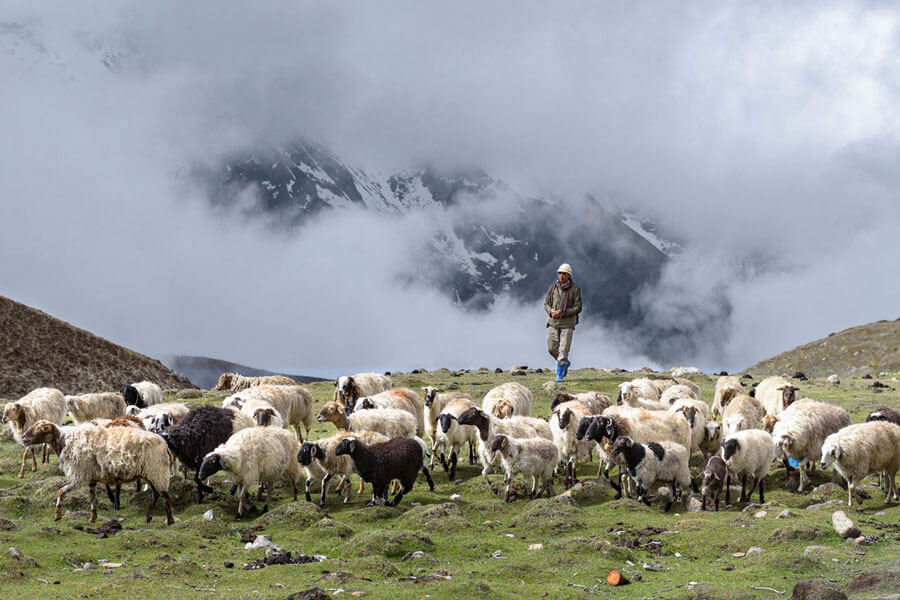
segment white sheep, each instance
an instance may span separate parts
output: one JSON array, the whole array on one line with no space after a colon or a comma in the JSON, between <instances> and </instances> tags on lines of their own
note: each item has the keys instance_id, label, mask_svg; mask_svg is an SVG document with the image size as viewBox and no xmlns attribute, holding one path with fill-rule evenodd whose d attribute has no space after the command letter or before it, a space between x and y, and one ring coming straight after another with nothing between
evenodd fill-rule
<instances>
[{"instance_id":1,"label":"white sheep","mask_svg":"<svg viewBox=\"0 0 900 600\"><path fill-rule=\"evenodd\" d=\"M505 487L504 501L509 502L511 498L511 489L512 481L516 474L521 473L526 486L530 476L532 483L530 497L534 499L540 480L540 493L544 492L549 497L554 494L553 485L553 475L559 459L557 448L553 442L541 438L519 439L503 434L497 434L491 440L490 450L501 457L501 462L505 475Z\"/></svg>"},{"instance_id":2,"label":"white sheep","mask_svg":"<svg viewBox=\"0 0 900 600\"><path fill-rule=\"evenodd\" d=\"M699 394L691 387L681 384L677 384L665 390L660 396L660 403L670 406L677 401L686 399L691 400L700 401ZM708 406L707 408L707 416L708 414Z\"/></svg>"},{"instance_id":3,"label":"white sheep","mask_svg":"<svg viewBox=\"0 0 900 600\"><path fill-rule=\"evenodd\" d=\"M142 381L128 385L123 386L121 392L126 405L135 405L141 408L145 408L152 405L164 403L164 399L162 389L158 384L148 381Z\"/></svg>"},{"instance_id":4,"label":"white sheep","mask_svg":"<svg viewBox=\"0 0 900 600\"><path fill-rule=\"evenodd\" d=\"M347 415L342 405L335 402L328 402L321 408L316 420L321 423L326 421L334 423L339 430L352 431L377 431L392 439L396 437L411 437L415 436L418 424L416 418L407 411L396 409L377 409L363 410Z\"/></svg>"},{"instance_id":5,"label":"white sheep","mask_svg":"<svg viewBox=\"0 0 900 600\"><path fill-rule=\"evenodd\" d=\"M704 458L707 463L710 457L719 453L721 448L722 438L722 429L720 424L714 421L708 421L704 429L704 435L702 440L698 446Z\"/></svg>"},{"instance_id":6,"label":"white sheep","mask_svg":"<svg viewBox=\"0 0 900 600\"><path fill-rule=\"evenodd\" d=\"M647 410L666 410L669 406L660 402L660 393L658 388L651 380L644 378L641 378L619 384L616 405L627 405L636 408L641 408Z\"/></svg>"},{"instance_id":7,"label":"white sheep","mask_svg":"<svg viewBox=\"0 0 900 600\"><path fill-rule=\"evenodd\" d=\"M359 398L365 396L371 396L392 388L392 382L389 376L371 372L346 376L338 377L335 383L335 388L333 400L346 408L353 407Z\"/></svg>"},{"instance_id":8,"label":"white sheep","mask_svg":"<svg viewBox=\"0 0 900 600\"><path fill-rule=\"evenodd\" d=\"M102 392L65 396L67 408L76 423L86 422L96 418L112 419L125 414L126 405L121 394L116 392Z\"/></svg>"},{"instance_id":9,"label":"white sheep","mask_svg":"<svg viewBox=\"0 0 900 600\"><path fill-rule=\"evenodd\" d=\"M701 399L701 391L699 386L692 381L688 379L680 377L673 377L671 378L649 380L657 389L659 393L660 399L662 399L664 393L673 387L678 386L683 386L689 389L692 396L697 399ZM684 392L676 392L680 394Z\"/></svg>"},{"instance_id":10,"label":"white sheep","mask_svg":"<svg viewBox=\"0 0 900 600\"><path fill-rule=\"evenodd\" d=\"M336 456L334 450L343 438L350 437L361 439L367 444L383 443L389 439L385 436L376 432L360 432L352 433L345 431L340 431L331 437L317 440L315 442L307 441L303 442L298 453L297 459L304 468L307 476L305 492L306 500L311 502L310 484L313 479L321 480L321 491L320 506L324 506L329 483L333 477L338 475L342 476L343 494L345 504L349 501L352 490L350 479L355 470L355 466L351 458L346 455Z\"/></svg>"},{"instance_id":11,"label":"white sheep","mask_svg":"<svg viewBox=\"0 0 900 600\"><path fill-rule=\"evenodd\" d=\"M67 409L65 397L60 390L53 388L38 388L16 401L5 404L0 422L9 424L12 435L17 443L23 444L22 436L26 430L38 420L45 420L52 423L61 424L66 415ZM31 454L33 465L31 471L37 471L37 464L33 446L26 445L22 458L21 465L18 477L24 477L25 465L28 454ZM42 455L42 462L48 462L46 447Z\"/></svg>"},{"instance_id":12,"label":"white sheep","mask_svg":"<svg viewBox=\"0 0 900 600\"><path fill-rule=\"evenodd\" d=\"M804 399L792 404L777 416L777 420L772 431L772 436L777 448L787 457L799 461L800 481L798 492L802 492L809 481L807 471L810 466L814 467L821 458L822 446L826 437L851 424L850 416L845 409L831 404Z\"/></svg>"},{"instance_id":13,"label":"white sheep","mask_svg":"<svg viewBox=\"0 0 900 600\"><path fill-rule=\"evenodd\" d=\"M687 420L691 430L691 443L689 449L691 453L700 449L701 445L705 439L709 408L704 402L691 398L679 398L669 407L669 411L677 414L681 414Z\"/></svg>"},{"instance_id":14,"label":"white sheep","mask_svg":"<svg viewBox=\"0 0 900 600\"><path fill-rule=\"evenodd\" d=\"M263 511L267 511L271 502L274 482L285 478L291 485L294 500L297 500L297 488L301 475L300 466L296 458L298 453L299 445L297 438L287 429L252 427L238 432L205 456L198 473L199 479L205 479L215 473L224 470L235 476L239 501L237 519L242 518L248 493L262 483L267 489L267 496Z\"/></svg>"},{"instance_id":15,"label":"white sheep","mask_svg":"<svg viewBox=\"0 0 900 600\"><path fill-rule=\"evenodd\" d=\"M652 442L645 445L626 436L619 436L611 446L610 455L621 465L625 466L629 474L637 483L638 501L643 501L649 506L649 501L645 497L646 492L654 482L661 481L669 484L669 498L664 510L669 512L677 494L683 497L684 487L693 486L689 470L689 450L681 444L668 441Z\"/></svg>"},{"instance_id":16,"label":"white sheep","mask_svg":"<svg viewBox=\"0 0 900 600\"><path fill-rule=\"evenodd\" d=\"M452 482L455 478L459 451L467 442L469 445L470 464L474 464L474 449L478 439L478 429L471 425L460 425L458 419L461 414L473 406L469 398L459 398L446 404L438 418L432 449L431 469L439 447L440 449L440 459L443 467L449 474L449 478ZM445 458L445 451L449 456L449 460Z\"/></svg>"},{"instance_id":17,"label":"white sheep","mask_svg":"<svg viewBox=\"0 0 900 600\"><path fill-rule=\"evenodd\" d=\"M164 440L159 436L136 427L101 427L90 424L79 425L63 432L57 425L44 421L26 432L35 439L48 439L59 456L60 463L68 482L58 491L54 519L60 520L63 497L73 489L86 483L89 487L90 513L89 522L95 522L97 517L95 488L98 483L118 486L122 484L143 479L153 492L146 514L147 523L151 520L154 507L160 495L164 498L168 525L174 523L171 500L168 493L170 476L170 454Z\"/></svg>"},{"instance_id":18,"label":"white sheep","mask_svg":"<svg viewBox=\"0 0 900 600\"><path fill-rule=\"evenodd\" d=\"M797 387L786 378L778 376L764 378L757 387L755 393L755 397L761 404L766 414L771 415L777 415L798 399Z\"/></svg>"},{"instance_id":19,"label":"white sheep","mask_svg":"<svg viewBox=\"0 0 900 600\"><path fill-rule=\"evenodd\" d=\"M776 456L776 449L772 437L768 432L758 429L747 429L728 434L722 443L722 454L730 473L741 478L742 490L739 502L748 501L758 485L760 496L760 504L764 504L764 480L769 469ZM747 493L746 488L746 478L751 475L754 479L753 485ZM726 487L726 504L729 504L729 489Z\"/></svg>"},{"instance_id":20,"label":"white sheep","mask_svg":"<svg viewBox=\"0 0 900 600\"><path fill-rule=\"evenodd\" d=\"M136 406L128 406L126 409L126 415L138 417L143 422L146 430L156 433L160 433L178 422L190 411L185 404L172 402L154 405L141 409Z\"/></svg>"},{"instance_id":21,"label":"white sheep","mask_svg":"<svg viewBox=\"0 0 900 600\"><path fill-rule=\"evenodd\" d=\"M500 456L490 451L490 441L495 435L502 434L517 438L541 438L553 441L549 424L541 419L521 416L502 419L474 406L462 413L458 418L459 423L465 425L473 425L479 430L479 456L483 466L482 477L489 482L488 477L489 472L500 465Z\"/></svg>"},{"instance_id":22,"label":"white sheep","mask_svg":"<svg viewBox=\"0 0 900 600\"><path fill-rule=\"evenodd\" d=\"M225 398L223 402L223 407L228 408L235 407L239 409L247 401L251 399L262 400L274 407L283 420L283 428L293 427L301 442L304 438L301 426L303 427L308 438L313 419L313 399L311 394L305 387L296 384L290 385L280 385L260 384L248 388Z\"/></svg>"},{"instance_id":23,"label":"white sheep","mask_svg":"<svg viewBox=\"0 0 900 600\"><path fill-rule=\"evenodd\" d=\"M460 400L468 403L469 407L474 406L474 402L469 394L463 392L451 391L445 391L432 386L426 386L421 388L423 391L424 415L424 426L425 432L431 439L434 443L436 432L436 425L438 416L442 413L445 406L452 401Z\"/></svg>"},{"instance_id":24,"label":"white sheep","mask_svg":"<svg viewBox=\"0 0 900 600\"><path fill-rule=\"evenodd\" d=\"M831 463L848 484L848 505L852 506L852 499L857 486L869 474L882 473L887 479L887 488L885 502L900 499L895 479L897 471L900 467L900 426L886 421L871 421L848 426L826 437L822 447L821 467L825 469Z\"/></svg>"},{"instance_id":25,"label":"white sheep","mask_svg":"<svg viewBox=\"0 0 900 600\"><path fill-rule=\"evenodd\" d=\"M279 411L266 400L251 398L242 403L240 411L251 418L257 426L264 427L269 427L284 428L284 420Z\"/></svg>"},{"instance_id":26,"label":"white sheep","mask_svg":"<svg viewBox=\"0 0 900 600\"><path fill-rule=\"evenodd\" d=\"M723 436L727 437L731 434L740 431L748 429L754 429L758 427L765 413L763 407L757 399L746 394L739 393L725 406L722 419Z\"/></svg>"},{"instance_id":27,"label":"white sheep","mask_svg":"<svg viewBox=\"0 0 900 600\"><path fill-rule=\"evenodd\" d=\"M572 395L565 392L558 392L551 403L551 411L555 411L557 407L566 402L576 401L581 405L589 410L589 414L600 414L611 405L611 401L608 395L597 391L590 391L588 392L583 392Z\"/></svg>"},{"instance_id":28,"label":"white sheep","mask_svg":"<svg viewBox=\"0 0 900 600\"><path fill-rule=\"evenodd\" d=\"M495 387L487 392L482 401L482 410L502 419L514 416L531 416L532 398L530 390L523 385L516 382L508 382Z\"/></svg>"},{"instance_id":29,"label":"white sheep","mask_svg":"<svg viewBox=\"0 0 900 600\"><path fill-rule=\"evenodd\" d=\"M407 388L393 388L374 395L359 398L353 406L353 411L375 408L391 408L404 410L415 416L417 421L416 435L421 436L425 434L425 408L422 400L416 392Z\"/></svg>"},{"instance_id":30,"label":"white sheep","mask_svg":"<svg viewBox=\"0 0 900 600\"><path fill-rule=\"evenodd\" d=\"M713 418L721 416L726 405L738 394L746 393L739 377L727 376L720 376L717 381L715 386L713 403L711 409L711 414Z\"/></svg>"},{"instance_id":31,"label":"white sheep","mask_svg":"<svg viewBox=\"0 0 900 600\"><path fill-rule=\"evenodd\" d=\"M259 385L294 385L297 383L292 379L282 375L275 375L251 377L246 377L236 373L222 373L218 379L216 386L212 388L216 391L231 391L235 392Z\"/></svg>"}]
</instances>

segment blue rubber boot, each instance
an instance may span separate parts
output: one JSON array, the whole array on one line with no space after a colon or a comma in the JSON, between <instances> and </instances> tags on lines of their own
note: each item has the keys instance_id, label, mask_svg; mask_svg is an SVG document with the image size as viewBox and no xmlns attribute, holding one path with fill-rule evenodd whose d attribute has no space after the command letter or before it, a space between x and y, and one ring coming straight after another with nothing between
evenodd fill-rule
<instances>
[{"instance_id":1,"label":"blue rubber boot","mask_svg":"<svg viewBox=\"0 0 900 600\"><path fill-rule=\"evenodd\" d=\"M561 377L564 378L567 376L568 369L570 365L570 361L567 361L561 365L562 367L562 373Z\"/></svg>"},{"instance_id":2,"label":"blue rubber boot","mask_svg":"<svg viewBox=\"0 0 900 600\"><path fill-rule=\"evenodd\" d=\"M557 375L556 382L561 382L563 381L564 373L564 367L562 364L558 364L557 367Z\"/></svg>"}]
</instances>

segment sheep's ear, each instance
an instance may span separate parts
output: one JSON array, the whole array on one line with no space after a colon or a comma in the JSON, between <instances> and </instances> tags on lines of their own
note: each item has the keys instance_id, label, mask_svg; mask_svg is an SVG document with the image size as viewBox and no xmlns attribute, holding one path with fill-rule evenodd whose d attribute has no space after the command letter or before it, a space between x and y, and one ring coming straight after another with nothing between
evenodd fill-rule
<instances>
[{"instance_id":1,"label":"sheep's ear","mask_svg":"<svg viewBox=\"0 0 900 600\"><path fill-rule=\"evenodd\" d=\"M630 448L633 447L633 440L629 438L626 438L625 445Z\"/></svg>"},{"instance_id":2,"label":"sheep's ear","mask_svg":"<svg viewBox=\"0 0 900 600\"><path fill-rule=\"evenodd\" d=\"M316 458L318 454L319 449L317 445L313 444L309 446L309 451L311 459L312 458Z\"/></svg>"},{"instance_id":3,"label":"sheep's ear","mask_svg":"<svg viewBox=\"0 0 900 600\"><path fill-rule=\"evenodd\" d=\"M356 449L356 440L354 439L350 439L348 445L348 449L350 453L353 453Z\"/></svg>"},{"instance_id":4,"label":"sheep's ear","mask_svg":"<svg viewBox=\"0 0 900 600\"><path fill-rule=\"evenodd\" d=\"M719 473L713 473L713 478L714 476L715 480L720 481L721 479L721 477L717 474Z\"/></svg>"}]
</instances>

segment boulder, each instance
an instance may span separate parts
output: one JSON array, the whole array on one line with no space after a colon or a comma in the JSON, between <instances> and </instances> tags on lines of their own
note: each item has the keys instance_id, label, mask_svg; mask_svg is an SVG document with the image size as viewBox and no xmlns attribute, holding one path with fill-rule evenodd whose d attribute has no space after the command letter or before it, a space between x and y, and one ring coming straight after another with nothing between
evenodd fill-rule
<instances>
[{"instance_id":1,"label":"boulder","mask_svg":"<svg viewBox=\"0 0 900 600\"><path fill-rule=\"evenodd\" d=\"M858 538L861 534L861 529L842 511L835 511L832 516L832 523L839 536L843 538Z\"/></svg>"}]
</instances>

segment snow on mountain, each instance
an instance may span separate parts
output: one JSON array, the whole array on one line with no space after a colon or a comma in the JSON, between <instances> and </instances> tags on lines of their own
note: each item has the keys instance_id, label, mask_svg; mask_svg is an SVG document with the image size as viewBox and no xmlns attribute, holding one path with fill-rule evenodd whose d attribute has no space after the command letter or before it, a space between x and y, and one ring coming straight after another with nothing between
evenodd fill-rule
<instances>
[{"instance_id":1,"label":"snow on mountain","mask_svg":"<svg viewBox=\"0 0 900 600\"><path fill-rule=\"evenodd\" d=\"M621 216L622 223L631 229L659 250L669 258L680 254L685 250L682 246L676 242L662 238L658 233L656 224L651 220L641 217L635 213L627 211L622 211Z\"/></svg>"}]
</instances>

